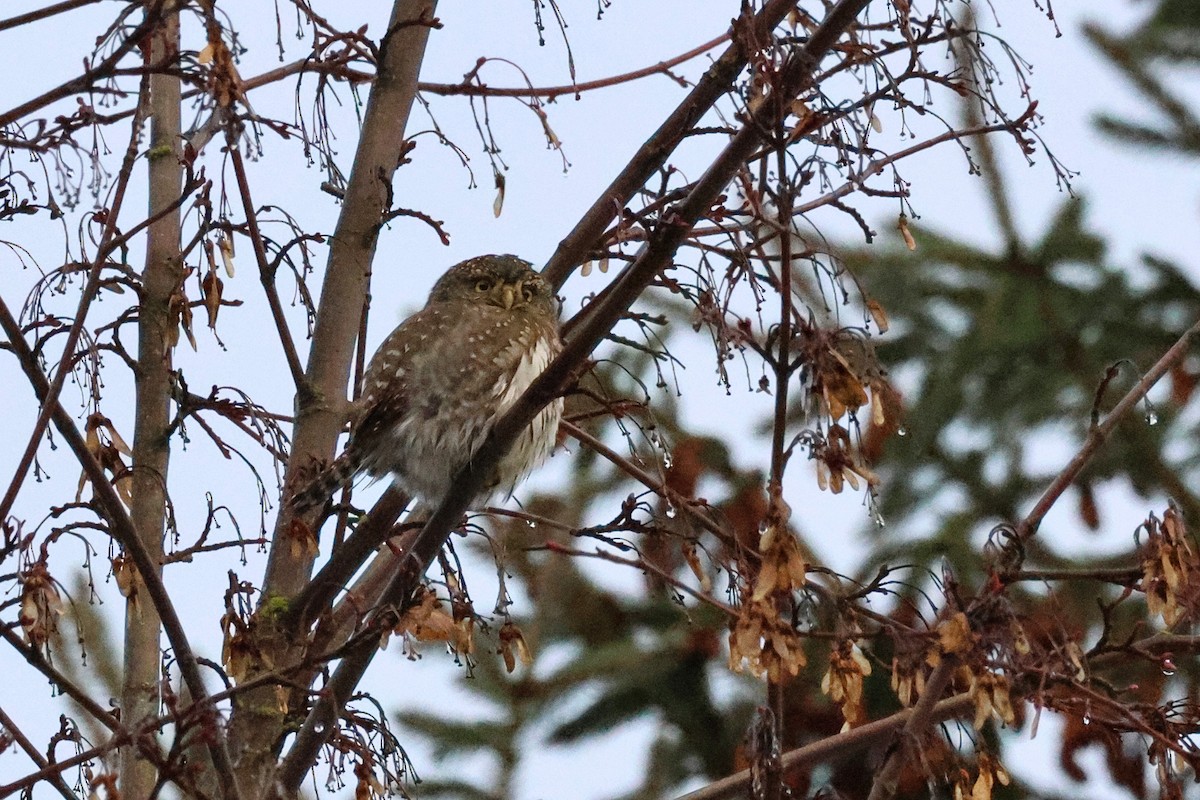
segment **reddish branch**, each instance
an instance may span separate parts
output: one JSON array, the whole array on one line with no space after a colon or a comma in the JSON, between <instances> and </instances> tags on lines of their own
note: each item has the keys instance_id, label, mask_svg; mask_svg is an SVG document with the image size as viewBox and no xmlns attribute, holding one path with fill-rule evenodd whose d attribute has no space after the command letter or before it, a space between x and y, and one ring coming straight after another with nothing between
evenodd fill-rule
<instances>
[{"instance_id":1,"label":"reddish branch","mask_svg":"<svg viewBox=\"0 0 1200 800\"><path fill-rule=\"evenodd\" d=\"M590 558L608 562L633 569L643 573L650 573L677 592L691 596L697 601L724 613L731 619L736 618L739 613L737 609L703 592L697 590L678 578L670 571L643 558L629 559L600 549L587 551L566 547L555 542L546 542L545 549L560 555L582 558ZM577 534L577 529L555 523L559 527L564 528L568 533Z\"/></svg>"},{"instance_id":2,"label":"reddish branch","mask_svg":"<svg viewBox=\"0 0 1200 800\"><path fill-rule=\"evenodd\" d=\"M76 77L43 94L5 112L0 114L0 130L61 99L87 91L101 81L111 77L120 61L141 44L146 36L155 29L161 19L166 0L156 0L146 8L143 21L131 30L110 55L95 66Z\"/></svg>"},{"instance_id":3,"label":"reddish branch","mask_svg":"<svg viewBox=\"0 0 1200 800\"><path fill-rule=\"evenodd\" d=\"M795 211L796 215L802 215L849 195L860 189L864 181L882 173L885 167L937 145L952 141L960 141L967 138L1005 131L1016 134L1025 128L1033 119L1037 106L1036 102L1031 104L1019 118L1011 122L1007 121L959 130L950 130L880 158L872 160L857 176L831 191L796 206Z\"/></svg>"},{"instance_id":4,"label":"reddish branch","mask_svg":"<svg viewBox=\"0 0 1200 800\"><path fill-rule=\"evenodd\" d=\"M730 34L725 33L672 58L638 69L604 78L567 85L540 87L530 85L523 87L495 87L479 82L442 83L422 81L417 84L419 91L435 95L485 97L543 98L552 99L562 95L582 93L623 84L656 74L666 74L674 67L691 60L716 47L728 39ZM246 90L251 90L296 74L314 72L330 72L351 81L368 82L374 78L370 72L354 69L336 61L329 63L304 59L274 69L245 80L243 85Z\"/></svg>"},{"instance_id":5,"label":"reddish branch","mask_svg":"<svg viewBox=\"0 0 1200 800\"><path fill-rule=\"evenodd\" d=\"M605 78L568 85L545 87L492 87L482 83L465 81L455 84L421 82L418 86L421 91L439 95L455 96L514 97L518 98L541 97L552 99L562 95L573 94L577 96L584 92L615 86L657 74L669 74L670 69L688 61L716 47L729 39L731 35L727 32L671 59L639 69ZM474 77L476 69L467 75Z\"/></svg>"},{"instance_id":6,"label":"reddish branch","mask_svg":"<svg viewBox=\"0 0 1200 800\"><path fill-rule=\"evenodd\" d=\"M436 95L478 97L553 98L570 93L579 94L626 83L656 74L669 74L670 69L695 58L712 49L728 39L730 34L725 33L678 56L629 72L568 86L535 87L531 85L524 87L493 87L480 83L463 82L455 84L428 82L417 82L418 91ZM338 53L335 57L322 60L311 58L301 59L243 80L240 89L248 92L295 75L306 74L324 74L343 79L351 83L370 83L376 78L374 73L349 66L350 53ZM103 116L104 123L112 123L131 116L135 111L128 110ZM5 142L7 146L41 149L37 143L25 143L13 140ZM198 97L206 92L201 89L193 89L183 93L184 100ZM198 126L198 130L207 130L210 122ZM43 142L50 134L45 133L38 140ZM202 148L199 141L193 141L198 149ZM207 136L200 141L208 142ZM89 3L99 0L84 0Z\"/></svg>"}]
</instances>

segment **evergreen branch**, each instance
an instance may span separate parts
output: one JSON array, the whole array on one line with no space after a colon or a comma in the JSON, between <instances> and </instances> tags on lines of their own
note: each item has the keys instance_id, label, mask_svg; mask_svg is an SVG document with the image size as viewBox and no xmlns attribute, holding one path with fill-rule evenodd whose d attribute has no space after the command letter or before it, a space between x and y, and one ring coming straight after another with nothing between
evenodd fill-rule
<instances>
[{"instance_id":1,"label":"evergreen branch","mask_svg":"<svg viewBox=\"0 0 1200 800\"><path fill-rule=\"evenodd\" d=\"M1195 140L1200 137L1200 121L1186 104L1169 93L1164 85L1150 73L1144 62L1119 40L1105 31L1098 24L1092 23L1084 26L1084 33L1115 65L1121 69L1134 85L1168 116L1175 125L1183 139Z\"/></svg>"}]
</instances>

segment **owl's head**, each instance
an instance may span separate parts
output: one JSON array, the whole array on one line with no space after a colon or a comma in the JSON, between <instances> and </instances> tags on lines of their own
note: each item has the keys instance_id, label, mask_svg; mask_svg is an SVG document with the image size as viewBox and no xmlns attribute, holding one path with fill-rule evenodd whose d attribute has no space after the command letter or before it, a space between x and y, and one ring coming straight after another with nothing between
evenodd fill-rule
<instances>
[{"instance_id":1,"label":"owl's head","mask_svg":"<svg viewBox=\"0 0 1200 800\"><path fill-rule=\"evenodd\" d=\"M533 268L531 264L515 256L506 255L485 255L466 260L452 267L437 281L430 294L429 303L454 301L496 306L505 310L523 308L555 314L557 304L550 286Z\"/></svg>"}]
</instances>

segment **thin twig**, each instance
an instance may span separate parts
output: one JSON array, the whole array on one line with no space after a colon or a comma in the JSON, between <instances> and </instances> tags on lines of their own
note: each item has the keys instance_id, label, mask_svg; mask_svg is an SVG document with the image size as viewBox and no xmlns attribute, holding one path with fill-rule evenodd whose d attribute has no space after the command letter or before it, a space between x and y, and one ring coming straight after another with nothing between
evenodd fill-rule
<instances>
[{"instance_id":1,"label":"thin twig","mask_svg":"<svg viewBox=\"0 0 1200 800\"><path fill-rule=\"evenodd\" d=\"M99 2L101 0L64 0L43 8L34 10L5 19L0 20L0 31L18 27Z\"/></svg>"},{"instance_id":2,"label":"thin twig","mask_svg":"<svg viewBox=\"0 0 1200 800\"><path fill-rule=\"evenodd\" d=\"M481 83L477 84L463 83L453 84L422 82L417 85L420 91L438 95L459 95L497 97L537 97L554 98L562 95L575 94L613 86L661 73L666 73L673 67L686 62L708 51L729 40L730 31L716 37L675 57L638 69L605 78L575 84L545 87L492 87Z\"/></svg>"},{"instance_id":3,"label":"thin twig","mask_svg":"<svg viewBox=\"0 0 1200 800\"><path fill-rule=\"evenodd\" d=\"M99 288L101 272L106 264L112 240L117 230L117 223L139 149L139 144L146 111L145 105L139 101L129 140L116 183L112 202L107 210L107 215L94 258L88 269L88 274L71 326L68 331L61 358L54 373L25 451L20 461L15 475L0 503L0 519L6 518L15 500L50 420L50 416L74 363L75 352L82 334L85 319ZM144 76L139 97L145 97L149 76ZM15 334L8 332L10 338Z\"/></svg>"},{"instance_id":4,"label":"thin twig","mask_svg":"<svg viewBox=\"0 0 1200 800\"><path fill-rule=\"evenodd\" d=\"M734 541L734 537L722 526L702 511L702 507L692 499L684 497L669 488L664 482L614 451L590 433L571 422L564 420L559 424L562 430L585 446L604 458L657 494L673 507L681 509L706 530L723 542L730 543Z\"/></svg>"},{"instance_id":5,"label":"thin twig","mask_svg":"<svg viewBox=\"0 0 1200 800\"><path fill-rule=\"evenodd\" d=\"M34 647L23 642L19 636L6 626L0 626L0 636L14 648L28 664L45 676L57 689L67 696L95 719L111 731L117 732L123 729L118 718L97 703L67 676L58 670Z\"/></svg>"},{"instance_id":6,"label":"thin twig","mask_svg":"<svg viewBox=\"0 0 1200 800\"><path fill-rule=\"evenodd\" d=\"M306 378L277 290L274 271L268 265L265 247L257 221L257 213L252 200L241 151L236 145L231 145L229 150L255 256L258 265L260 278L294 384L298 393L303 393Z\"/></svg>"},{"instance_id":7,"label":"thin twig","mask_svg":"<svg viewBox=\"0 0 1200 800\"><path fill-rule=\"evenodd\" d=\"M881 173L886 166L943 143L991 133L1020 130L1031 121L1036 110L1036 105L1032 103L1019 118L1013 121L997 123L959 130L950 130L870 162L853 178L837 188L795 207L796 215L803 215L859 190L866 180Z\"/></svg>"},{"instance_id":8,"label":"thin twig","mask_svg":"<svg viewBox=\"0 0 1200 800\"><path fill-rule=\"evenodd\" d=\"M640 558L636 559L628 559L600 549L589 551L566 547L555 542L547 542L542 548L551 552L567 556L596 559L635 569L639 571L651 573L678 591L685 593L702 603L711 606L727 615L732 619L739 617L740 611L703 592L696 590L676 578L668 571L659 566Z\"/></svg>"},{"instance_id":9,"label":"thin twig","mask_svg":"<svg viewBox=\"0 0 1200 800\"><path fill-rule=\"evenodd\" d=\"M118 62L141 44L148 33L157 25L160 20L165 0L157 0L146 9L143 21L130 31L129 35L113 50L112 54L84 73L6 112L0 114L0 130L42 108L68 96L88 90L98 81L110 77Z\"/></svg>"}]
</instances>

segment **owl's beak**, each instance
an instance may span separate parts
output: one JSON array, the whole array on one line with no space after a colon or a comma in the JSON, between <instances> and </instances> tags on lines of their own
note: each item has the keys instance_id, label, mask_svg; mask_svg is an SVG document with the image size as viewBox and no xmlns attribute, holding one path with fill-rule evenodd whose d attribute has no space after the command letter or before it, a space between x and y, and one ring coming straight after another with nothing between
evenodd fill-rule
<instances>
[{"instance_id":1,"label":"owl's beak","mask_svg":"<svg viewBox=\"0 0 1200 800\"><path fill-rule=\"evenodd\" d=\"M503 307L507 310L512 309L517 299L521 297L517 287L511 284L502 284L500 289L501 293L501 300Z\"/></svg>"}]
</instances>

